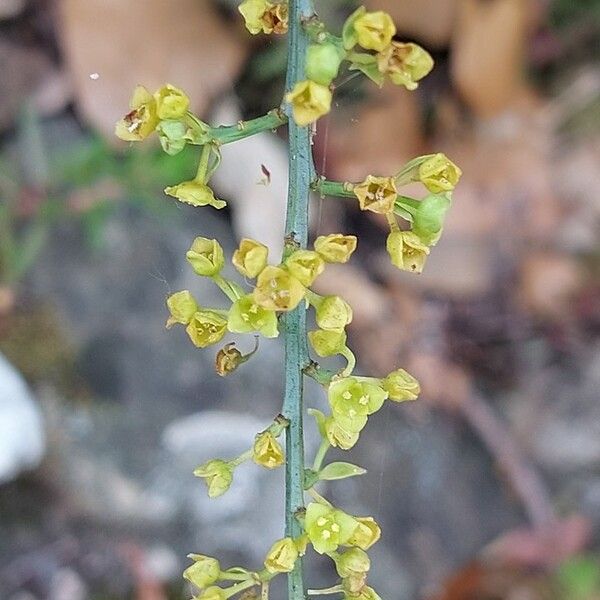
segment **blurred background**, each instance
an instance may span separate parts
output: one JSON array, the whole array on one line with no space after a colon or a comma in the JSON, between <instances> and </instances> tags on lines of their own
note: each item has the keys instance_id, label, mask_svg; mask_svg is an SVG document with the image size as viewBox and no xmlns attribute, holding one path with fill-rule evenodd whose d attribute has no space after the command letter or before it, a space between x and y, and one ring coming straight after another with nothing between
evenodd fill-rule
<instances>
[{"instance_id":1,"label":"blurred background","mask_svg":"<svg viewBox=\"0 0 600 600\"><path fill-rule=\"evenodd\" d=\"M286 57L284 40L247 35L231 0L0 0L0 599L5 600L160 600L190 597L180 577L189 551L218 556L226 564L256 568L273 540L282 535L282 474L242 466L228 495L211 502L192 468L211 457L239 454L278 412L282 400L281 340L264 340L253 359L224 381L214 373L214 350L195 350L182 330L165 331L167 293L188 288L206 305L219 305L219 291L202 284L185 264L184 254L195 235L218 237L229 256L242 236L251 235L280 248L287 170L284 131L228 146L214 184L231 207L220 212L175 205L161 190L195 173L194 150L169 158L150 143L130 146L112 138L114 123L126 110L132 89L138 83L153 89L167 81L188 91L198 115L217 124L259 115L280 102ZM600 200L600 2L596 0L368 0L367 7L392 13L401 39L420 42L436 58L436 68L414 94L388 85L381 91L349 75L340 77L332 113L320 122L315 147L317 170L335 180L361 180L368 173L389 174L415 155L442 150L464 169L444 234L421 277L394 270L385 253L386 222L341 200L313 200L312 235L341 231L359 235L359 249L350 265L326 271L316 291L342 294L355 309L349 339L363 374L383 375L401 364L421 379L423 393L419 403L387 406L372 419L350 459L369 470L361 479L340 482L327 491L335 503L356 514L374 514L385 534L373 550L372 584L388 600L598 600L600 596ZM346 0L317 1L322 15L335 31L356 4ZM310 586L330 586L334 576L326 560L309 560ZM322 392L309 386L306 405L322 406ZM307 452L313 453L317 434L307 423Z\"/></svg>"}]
</instances>

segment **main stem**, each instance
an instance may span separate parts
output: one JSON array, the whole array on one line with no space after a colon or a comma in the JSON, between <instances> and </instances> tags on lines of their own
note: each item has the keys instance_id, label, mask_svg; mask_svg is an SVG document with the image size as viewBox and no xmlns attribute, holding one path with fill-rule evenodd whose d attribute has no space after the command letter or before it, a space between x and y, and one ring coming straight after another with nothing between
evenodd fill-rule
<instances>
[{"instance_id":1,"label":"main stem","mask_svg":"<svg viewBox=\"0 0 600 600\"><path fill-rule=\"evenodd\" d=\"M303 369L309 363L306 342L306 311L302 302L299 307L284 315L283 326L285 341L285 385L283 414L289 421L286 438L286 535L294 538L302 534L297 515L304 505L303 382ZM312 167L312 158L309 128L297 126L289 114L289 177L284 256L299 247L306 247L308 235L308 208ZM287 92L299 81L305 79L305 61L308 38L303 27L303 21L314 13L312 0L289 0L288 60L286 84ZM299 558L294 569L288 576L288 600L305 600L305 595L301 561Z\"/></svg>"}]
</instances>

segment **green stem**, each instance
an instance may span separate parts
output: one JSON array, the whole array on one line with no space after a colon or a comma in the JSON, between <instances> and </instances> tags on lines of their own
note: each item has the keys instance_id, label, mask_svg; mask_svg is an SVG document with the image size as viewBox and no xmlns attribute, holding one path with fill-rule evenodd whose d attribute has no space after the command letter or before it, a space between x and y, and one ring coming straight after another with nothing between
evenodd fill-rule
<instances>
[{"instance_id":1,"label":"green stem","mask_svg":"<svg viewBox=\"0 0 600 600\"><path fill-rule=\"evenodd\" d=\"M273 130L286 123L288 119L283 110L279 109L270 110L266 115L246 121L241 121L234 125L217 127L210 130L210 135L217 144L225 144L237 141L264 131Z\"/></svg>"},{"instance_id":2,"label":"green stem","mask_svg":"<svg viewBox=\"0 0 600 600\"><path fill-rule=\"evenodd\" d=\"M323 197L326 196L333 196L357 199L353 191L354 184L347 182L340 182L328 180L324 178L319 178L311 184L312 189Z\"/></svg>"},{"instance_id":3,"label":"green stem","mask_svg":"<svg viewBox=\"0 0 600 600\"><path fill-rule=\"evenodd\" d=\"M343 593L343 588L341 584L339 584L329 588L317 589L312 589L308 590L308 595L311 596L324 595L328 595L340 593Z\"/></svg>"},{"instance_id":4,"label":"green stem","mask_svg":"<svg viewBox=\"0 0 600 600\"><path fill-rule=\"evenodd\" d=\"M283 414L289 421L286 437L286 536L297 538L303 533L295 515L304 508L303 380L303 369L308 363L308 352L306 338L306 310L302 304L294 310L284 315L283 328L285 339L285 384ZM284 256L289 255L296 247L306 247L308 236L308 212L312 166L310 131L308 127L299 127L290 117L289 122L289 177ZM290 91L297 82L305 79L305 60L309 40L302 23L314 14L312 0L290 0L289 10L288 59L286 82L286 90ZM305 600L305 594L301 558L296 563L294 569L288 576L288 600Z\"/></svg>"},{"instance_id":5,"label":"green stem","mask_svg":"<svg viewBox=\"0 0 600 600\"><path fill-rule=\"evenodd\" d=\"M315 456L313 465L312 470L317 472L320 471L323 461L330 447L330 444L327 438L324 438L321 442L320 446Z\"/></svg>"},{"instance_id":6,"label":"green stem","mask_svg":"<svg viewBox=\"0 0 600 600\"><path fill-rule=\"evenodd\" d=\"M225 597L230 598L236 594L240 592L255 586L259 584L254 580L249 580L234 585L229 588L225 588Z\"/></svg>"},{"instance_id":7,"label":"green stem","mask_svg":"<svg viewBox=\"0 0 600 600\"><path fill-rule=\"evenodd\" d=\"M236 302L243 294L243 292L236 283L228 280L223 277L219 274L211 276L214 282L221 290L232 302Z\"/></svg>"}]
</instances>

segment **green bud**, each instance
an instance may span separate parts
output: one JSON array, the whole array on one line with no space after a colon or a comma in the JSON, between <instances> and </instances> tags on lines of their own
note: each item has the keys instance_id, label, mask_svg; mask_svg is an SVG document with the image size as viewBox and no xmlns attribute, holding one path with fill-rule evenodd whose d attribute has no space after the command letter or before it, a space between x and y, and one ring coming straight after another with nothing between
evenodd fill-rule
<instances>
[{"instance_id":1,"label":"green bud","mask_svg":"<svg viewBox=\"0 0 600 600\"><path fill-rule=\"evenodd\" d=\"M200 237L196 237L191 247L186 254L186 258L194 270L198 275L211 277L219 273L223 267L224 263L224 256L222 247L217 240Z\"/></svg>"},{"instance_id":2,"label":"green bud","mask_svg":"<svg viewBox=\"0 0 600 600\"><path fill-rule=\"evenodd\" d=\"M342 49L331 43L325 43L323 44L312 44L307 48L306 69L306 75L309 79L326 86L330 85L333 79L337 76L340 65L344 57L345 53Z\"/></svg>"},{"instance_id":3,"label":"green bud","mask_svg":"<svg viewBox=\"0 0 600 600\"><path fill-rule=\"evenodd\" d=\"M178 120L164 120L160 122L156 128L162 148L168 154L172 156L177 154L185 148L187 141L185 138L187 130L187 127L184 121Z\"/></svg>"},{"instance_id":4,"label":"green bud","mask_svg":"<svg viewBox=\"0 0 600 600\"><path fill-rule=\"evenodd\" d=\"M421 200L413 218L413 232L420 238L422 242L428 246L435 245L441 236L446 213L451 204L450 198L445 195L438 195L432 194Z\"/></svg>"},{"instance_id":5,"label":"green bud","mask_svg":"<svg viewBox=\"0 0 600 600\"><path fill-rule=\"evenodd\" d=\"M352 321L353 315L352 309L348 303L343 300L340 296L332 295L327 296L316 302L316 322L321 329L330 330L337 330L342 329Z\"/></svg>"},{"instance_id":6,"label":"green bud","mask_svg":"<svg viewBox=\"0 0 600 600\"><path fill-rule=\"evenodd\" d=\"M218 459L213 459L195 469L194 475L203 478L207 486L209 498L213 498L223 495L229 488L233 479L233 468L228 462Z\"/></svg>"},{"instance_id":7,"label":"green bud","mask_svg":"<svg viewBox=\"0 0 600 600\"><path fill-rule=\"evenodd\" d=\"M370 569L370 560L366 552L359 548L355 547L349 549L335 557L335 564L337 573L342 579L354 575L367 573Z\"/></svg>"},{"instance_id":8,"label":"green bud","mask_svg":"<svg viewBox=\"0 0 600 600\"><path fill-rule=\"evenodd\" d=\"M418 381L404 369L397 369L391 373L381 381L382 388L388 392L390 400L401 402L409 400L416 400L420 392L420 386Z\"/></svg>"},{"instance_id":9,"label":"green bud","mask_svg":"<svg viewBox=\"0 0 600 600\"><path fill-rule=\"evenodd\" d=\"M274 310L263 308L254 302L253 296L250 294L240 298L232 304L228 317L228 328L231 333L248 333L256 331L268 338L274 338L278 336L278 325L277 316Z\"/></svg>"},{"instance_id":10,"label":"green bud","mask_svg":"<svg viewBox=\"0 0 600 600\"><path fill-rule=\"evenodd\" d=\"M194 559L194 563L183 572L183 577L195 586L199 588L204 588L214 583L218 580L220 573L220 566L219 561L212 557L196 554L189 554L188 558Z\"/></svg>"},{"instance_id":11,"label":"green bud","mask_svg":"<svg viewBox=\"0 0 600 600\"><path fill-rule=\"evenodd\" d=\"M167 321L166 326L168 329L177 323L187 325L191 320L193 316L198 310L198 306L192 294L187 289L168 296L166 303L170 313L170 317Z\"/></svg>"},{"instance_id":12,"label":"green bud","mask_svg":"<svg viewBox=\"0 0 600 600\"><path fill-rule=\"evenodd\" d=\"M346 334L343 329L337 330L326 330L318 329L308 333L308 338L312 347L319 356L324 357L332 356L340 353L346 347Z\"/></svg>"},{"instance_id":13,"label":"green bud","mask_svg":"<svg viewBox=\"0 0 600 600\"><path fill-rule=\"evenodd\" d=\"M334 417L330 417L325 422L325 434L330 444L334 447L338 447L344 450L348 450L355 445L359 438L359 431L351 431L342 427ZM366 424L367 417L364 417L364 422L361 428Z\"/></svg>"}]
</instances>

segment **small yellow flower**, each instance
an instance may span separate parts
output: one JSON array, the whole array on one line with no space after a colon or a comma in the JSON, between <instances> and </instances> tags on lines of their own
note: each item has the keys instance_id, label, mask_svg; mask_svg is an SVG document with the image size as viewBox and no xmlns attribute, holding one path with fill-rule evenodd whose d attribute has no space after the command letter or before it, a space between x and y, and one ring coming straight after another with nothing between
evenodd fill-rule
<instances>
[{"instance_id":1,"label":"small yellow flower","mask_svg":"<svg viewBox=\"0 0 600 600\"><path fill-rule=\"evenodd\" d=\"M319 356L324 357L328 357L340 353L345 348L347 335L343 329L335 330L325 330L320 329L308 332L308 339L312 347Z\"/></svg>"},{"instance_id":2,"label":"small yellow flower","mask_svg":"<svg viewBox=\"0 0 600 600\"><path fill-rule=\"evenodd\" d=\"M321 329L330 330L337 330L342 329L352 321L353 315L352 309L348 303L339 296L335 295L331 295L322 298L316 305L316 320L317 324Z\"/></svg>"},{"instance_id":3,"label":"small yellow flower","mask_svg":"<svg viewBox=\"0 0 600 600\"><path fill-rule=\"evenodd\" d=\"M388 236L386 244L386 248L393 264L400 269L417 273L421 273L430 250L421 240L416 234L411 231L393 231Z\"/></svg>"},{"instance_id":4,"label":"small yellow flower","mask_svg":"<svg viewBox=\"0 0 600 600\"><path fill-rule=\"evenodd\" d=\"M214 558L207 556L195 554L190 554L187 556L195 561L192 565L184 570L183 574L183 578L187 580L195 586L199 588L204 588L214 583L218 580L220 573L220 562Z\"/></svg>"},{"instance_id":5,"label":"small yellow flower","mask_svg":"<svg viewBox=\"0 0 600 600\"><path fill-rule=\"evenodd\" d=\"M144 86L137 86L134 91L130 104L131 111L116 124L115 129L116 136L125 141L139 141L144 139L150 135L156 127L159 121L157 113L156 101Z\"/></svg>"},{"instance_id":6,"label":"small yellow flower","mask_svg":"<svg viewBox=\"0 0 600 600\"><path fill-rule=\"evenodd\" d=\"M197 181L192 180L183 182L174 186L167 187L164 191L166 194L176 198L180 201L195 206L203 206L210 205L219 210L227 205L225 201L215 198L213 191L210 187Z\"/></svg>"},{"instance_id":7,"label":"small yellow flower","mask_svg":"<svg viewBox=\"0 0 600 600\"><path fill-rule=\"evenodd\" d=\"M301 302L305 295L306 289L302 284L285 269L281 267L268 265L258 276L255 289L253 293L253 300L259 306L268 310L285 311L293 310Z\"/></svg>"},{"instance_id":8,"label":"small yellow flower","mask_svg":"<svg viewBox=\"0 0 600 600\"><path fill-rule=\"evenodd\" d=\"M185 115L188 109L190 102L188 96L180 89L174 86L167 84L155 92L154 96L157 108L157 112L159 119L179 119Z\"/></svg>"},{"instance_id":9,"label":"small yellow flower","mask_svg":"<svg viewBox=\"0 0 600 600\"><path fill-rule=\"evenodd\" d=\"M381 11L366 12L358 17L354 22L354 30L357 37L358 43L363 48L380 52L390 45L392 39L396 32L396 28L392 18L388 13Z\"/></svg>"},{"instance_id":10,"label":"small yellow flower","mask_svg":"<svg viewBox=\"0 0 600 600\"><path fill-rule=\"evenodd\" d=\"M361 183L354 186L353 192L358 199L361 210L367 210L381 214L386 214L392 212L394 208L394 203L397 197L397 192L394 178L390 177L380 177L368 175L366 179Z\"/></svg>"},{"instance_id":11,"label":"small yellow flower","mask_svg":"<svg viewBox=\"0 0 600 600\"><path fill-rule=\"evenodd\" d=\"M170 316L167 321L166 326L168 329L177 323L187 325L198 310L198 306L192 294L187 289L168 296L166 303L170 313Z\"/></svg>"},{"instance_id":12,"label":"small yellow flower","mask_svg":"<svg viewBox=\"0 0 600 600\"><path fill-rule=\"evenodd\" d=\"M332 98L332 93L328 87L310 80L299 81L290 92L285 96L286 102L291 103L294 121L300 126L306 126L316 121L316 120L330 111Z\"/></svg>"},{"instance_id":13,"label":"small yellow flower","mask_svg":"<svg viewBox=\"0 0 600 600\"><path fill-rule=\"evenodd\" d=\"M453 190L457 184L462 174L461 169L451 161L442 153L439 153L432 156L420 164L418 172L418 180L422 182L430 192L434 194Z\"/></svg>"},{"instance_id":14,"label":"small yellow flower","mask_svg":"<svg viewBox=\"0 0 600 600\"><path fill-rule=\"evenodd\" d=\"M232 262L236 269L245 277L254 278L264 269L267 264L268 254L268 248L261 243L252 239L243 238L240 242L239 247L235 251L232 258Z\"/></svg>"},{"instance_id":15,"label":"small yellow flower","mask_svg":"<svg viewBox=\"0 0 600 600\"><path fill-rule=\"evenodd\" d=\"M378 70L383 74L387 74L395 85L403 85L409 90L415 90L418 86L418 81L425 77L432 70L434 63L430 54L421 47L413 43L403 43L392 41L390 45L383 49L377 56L377 62Z\"/></svg>"},{"instance_id":16,"label":"small yellow flower","mask_svg":"<svg viewBox=\"0 0 600 600\"><path fill-rule=\"evenodd\" d=\"M288 28L288 8L287 3L272 3L267 0L245 0L239 5L238 10L244 19L247 30L254 35L261 33L271 34L270 33L282 34L286 32Z\"/></svg>"},{"instance_id":17,"label":"small yellow flower","mask_svg":"<svg viewBox=\"0 0 600 600\"><path fill-rule=\"evenodd\" d=\"M234 302L229 312L228 319L228 328L231 333L250 333L256 331L268 338L274 338L278 336L278 327L277 316L274 310L264 308L255 303L252 295L246 295Z\"/></svg>"},{"instance_id":18,"label":"small yellow flower","mask_svg":"<svg viewBox=\"0 0 600 600\"><path fill-rule=\"evenodd\" d=\"M348 540L348 544L362 549L366 551L380 539L381 535L381 530L379 526L372 517L354 517L358 524L357 526Z\"/></svg>"},{"instance_id":19,"label":"small yellow flower","mask_svg":"<svg viewBox=\"0 0 600 600\"><path fill-rule=\"evenodd\" d=\"M329 385L328 392L328 400L335 417L340 416L352 419L356 417L362 417L373 414L380 409L388 395L386 391L378 385L368 382L364 382L354 377L344 377L346 378L336 380Z\"/></svg>"},{"instance_id":20,"label":"small yellow flower","mask_svg":"<svg viewBox=\"0 0 600 600\"><path fill-rule=\"evenodd\" d=\"M208 310L199 310L194 314L187 327L186 331L192 342L196 347L203 348L218 343L224 336L227 330L227 320L216 312Z\"/></svg>"},{"instance_id":21,"label":"small yellow flower","mask_svg":"<svg viewBox=\"0 0 600 600\"><path fill-rule=\"evenodd\" d=\"M323 271L325 267L324 261L317 252L310 250L303 249L294 251L286 260L285 264L289 272L299 281L308 288Z\"/></svg>"},{"instance_id":22,"label":"small yellow flower","mask_svg":"<svg viewBox=\"0 0 600 600\"><path fill-rule=\"evenodd\" d=\"M321 554L335 552L339 545L347 543L358 526L358 522L351 516L338 509L314 502L307 505L305 520L305 530L315 551Z\"/></svg>"},{"instance_id":23,"label":"small yellow flower","mask_svg":"<svg viewBox=\"0 0 600 600\"><path fill-rule=\"evenodd\" d=\"M213 498L223 495L229 488L233 479L233 467L227 462L220 459L214 459L205 463L194 470L194 475L203 478L206 484L209 497Z\"/></svg>"},{"instance_id":24,"label":"small yellow flower","mask_svg":"<svg viewBox=\"0 0 600 600\"><path fill-rule=\"evenodd\" d=\"M388 398L393 401L400 402L411 400L416 400L420 392L420 386L418 381L404 369L397 369L385 377L382 381L381 385L389 394Z\"/></svg>"},{"instance_id":25,"label":"small yellow flower","mask_svg":"<svg viewBox=\"0 0 600 600\"><path fill-rule=\"evenodd\" d=\"M334 559L337 573L340 577L345 578L355 575L367 573L370 569L370 560L365 551L357 547L353 547L337 555Z\"/></svg>"},{"instance_id":26,"label":"small yellow flower","mask_svg":"<svg viewBox=\"0 0 600 600\"><path fill-rule=\"evenodd\" d=\"M285 460L284 452L279 442L269 430L257 434L253 447L253 459L255 463L269 469L274 469L284 464Z\"/></svg>"},{"instance_id":27,"label":"small yellow flower","mask_svg":"<svg viewBox=\"0 0 600 600\"><path fill-rule=\"evenodd\" d=\"M328 263L347 263L357 246L357 240L356 236L339 234L330 234L326 236L318 236L314 243L314 250Z\"/></svg>"},{"instance_id":28,"label":"small yellow flower","mask_svg":"<svg viewBox=\"0 0 600 600\"><path fill-rule=\"evenodd\" d=\"M273 574L278 573L287 573L292 571L299 556L297 547L292 538L286 537L274 543L268 552L264 562L265 567L268 572Z\"/></svg>"},{"instance_id":29,"label":"small yellow flower","mask_svg":"<svg viewBox=\"0 0 600 600\"><path fill-rule=\"evenodd\" d=\"M221 246L216 239L210 239L202 237L196 237L186 254L186 258L197 275L211 277L220 272L224 264L224 254Z\"/></svg>"},{"instance_id":30,"label":"small yellow flower","mask_svg":"<svg viewBox=\"0 0 600 600\"><path fill-rule=\"evenodd\" d=\"M325 433L330 444L335 447L338 447L344 450L348 450L356 444L359 438L360 431L350 431L341 426L335 417L329 417L325 422Z\"/></svg>"}]
</instances>

